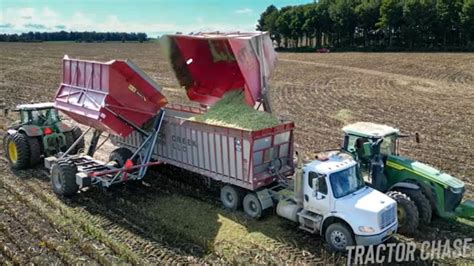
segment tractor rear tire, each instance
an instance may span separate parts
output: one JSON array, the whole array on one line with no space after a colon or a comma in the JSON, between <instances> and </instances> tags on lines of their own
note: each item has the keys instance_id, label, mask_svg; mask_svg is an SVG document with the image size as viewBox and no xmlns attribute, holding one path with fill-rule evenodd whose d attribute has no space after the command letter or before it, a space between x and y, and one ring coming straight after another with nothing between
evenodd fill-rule
<instances>
[{"instance_id":1,"label":"tractor rear tire","mask_svg":"<svg viewBox=\"0 0 474 266\"><path fill-rule=\"evenodd\" d=\"M53 190L56 194L61 196L68 197L75 195L79 189L79 187L76 182L76 176L77 168L74 163L66 160L61 160L52 166L51 171L51 182Z\"/></svg>"},{"instance_id":2,"label":"tractor rear tire","mask_svg":"<svg viewBox=\"0 0 474 266\"><path fill-rule=\"evenodd\" d=\"M72 133L74 141L75 141L80 138L83 133L81 129L78 127L74 127L72 131ZM76 153L83 151L85 147L85 141L83 137L78 143L75 148Z\"/></svg>"},{"instance_id":3,"label":"tractor rear tire","mask_svg":"<svg viewBox=\"0 0 474 266\"><path fill-rule=\"evenodd\" d=\"M417 208L419 215L419 220L420 224L425 224L425 225L430 223L432 218L432 210L431 205L428 199L423 193L421 190L412 189L404 188L396 188L395 190L400 192L408 196L415 204Z\"/></svg>"},{"instance_id":4,"label":"tractor rear tire","mask_svg":"<svg viewBox=\"0 0 474 266\"><path fill-rule=\"evenodd\" d=\"M29 145L30 155L30 167L34 167L35 166L41 162L42 150L41 144L39 139L34 137L28 137L27 140Z\"/></svg>"},{"instance_id":5,"label":"tractor rear tire","mask_svg":"<svg viewBox=\"0 0 474 266\"><path fill-rule=\"evenodd\" d=\"M109 162L115 162L117 163L117 167L122 167L126 164L124 163L133 156L133 152L127 148L121 147L114 150L113 150L109 156ZM134 165L135 163L136 159L135 161L134 159Z\"/></svg>"},{"instance_id":6,"label":"tractor rear tire","mask_svg":"<svg viewBox=\"0 0 474 266\"><path fill-rule=\"evenodd\" d=\"M385 194L397 202L398 231L402 234L411 234L415 232L419 224L419 216L417 208L414 202L406 195L398 191L389 191Z\"/></svg>"},{"instance_id":7,"label":"tractor rear tire","mask_svg":"<svg viewBox=\"0 0 474 266\"><path fill-rule=\"evenodd\" d=\"M17 132L13 134L8 134L8 133L4 136L3 143L5 154L9 162L11 167L18 170L23 169L27 169L30 164L30 149L28 143L28 137L21 133Z\"/></svg>"}]
</instances>

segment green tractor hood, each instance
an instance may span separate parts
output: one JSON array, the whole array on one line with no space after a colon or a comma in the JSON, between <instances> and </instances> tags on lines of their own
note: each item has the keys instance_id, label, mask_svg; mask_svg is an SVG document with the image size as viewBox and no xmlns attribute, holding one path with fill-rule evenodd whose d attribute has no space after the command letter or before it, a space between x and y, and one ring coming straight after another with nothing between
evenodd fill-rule
<instances>
[{"instance_id":1,"label":"green tractor hood","mask_svg":"<svg viewBox=\"0 0 474 266\"><path fill-rule=\"evenodd\" d=\"M388 167L392 167L398 170L405 170L410 172L421 176L431 181L440 185L446 189L449 188L453 190L464 190L464 182L450 175L428 165L417 161L414 161L408 158L401 156L389 156L386 164Z\"/></svg>"}]
</instances>

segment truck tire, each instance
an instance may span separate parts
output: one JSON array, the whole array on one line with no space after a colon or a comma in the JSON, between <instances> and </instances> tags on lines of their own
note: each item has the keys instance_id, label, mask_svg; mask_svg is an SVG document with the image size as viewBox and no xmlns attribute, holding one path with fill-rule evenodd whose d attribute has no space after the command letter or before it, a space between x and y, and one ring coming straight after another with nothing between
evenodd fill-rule
<instances>
[{"instance_id":1,"label":"truck tire","mask_svg":"<svg viewBox=\"0 0 474 266\"><path fill-rule=\"evenodd\" d=\"M325 239L331 250L338 252L346 252L346 247L354 245L354 239L353 234L349 228L345 225L341 223L334 223L329 226L326 230L325 235Z\"/></svg>"},{"instance_id":2,"label":"truck tire","mask_svg":"<svg viewBox=\"0 0 474 266\"><path fill-rule=\"evenodd\" d=\"M242 202L242 198L239 190L235 186L227 185L226 185L221 188L220 193L220 198L222 203L225 208L232 210L236 210L241 207Z\"/></svg>"},{"instance_id":3,"label":"truck tire","mask_svg":"<svg viewBox=\"0 0 474 266\"><path fill-rule=\"evenodd\" d=\"M395 190L400 192L408 196L415 204L417 208L419 215L419 220L420 224L424 224L425 225L430 223L432 218L432 210L431 205L428 199L423 193L421 190L412 189L404 188L395 188Z\"/></svg>"},{"instance_id":4,"label":"truck tire","mask_svg":"<svg viewBox=\"0 0 474 266\"><path fill-rule=\"evenodd\" d=\"M132 157L133 156L133 152L127 148L121 147L112 151L110 155L109 156L109 162L115 162L117 163L117 167L123 167L125 164L126 160Z\"/></svg>"},{"instance_id":5,"label":"truck tire","mask_svg":"<svg viewBox=\"0 0 474 266\"><path fill-rule=\"evenodd\" d=\"M41 162L42 150L41 144L39 139L34 137L27 137L28 145L29 143L30 157L30 166L33 167L37 165L37 164Z\"/></svg>"},{"instance_id":6,"label":"truck tire","mask_svg":"<svg viewBox=\"0 0 474 266\"><path fill-rule=\"evenodd\" d=\"M79 189L79 187L76 182L76 177L75 177L77 170L76 166L71 162L64 160L60 160L52 166L51 171L51 180L53 191L58 195L62 196L69 197L76 194Z\"/></svg>"},{"instance_id":7,"label":"truck tire","mask_svg":"<svg viewBox=\"0 0 474 266\"><path fill-rule=\"evenodd\" d=\"M243 202L243 207L245 214L246 214L250 217L256 219L260 218L262 214L262 207L260 201L255 193L249 193L244 197Z\"/></svg>"},{"instance_id":8,"label":"truck tire","mask_svg":"<svg viewBox=\"0 0 474 266\"><path fill-rule=\"evenodd\" d=\"M17 132L13 134L8 134L8 133L4 136L3 143L5 154L10 164L13 169L25 169L29 167L30 163L30 151L28 143L27 136L21 133Z\"/></svg>"},{"instance_id":9,"label":"truck tire","mask_svg":"<svg viewBox=\"0 0 474 266\"><path fill-rule=\"evenodd\" d=\"M415 232L418 226L419 222L419 216L417 208L414 202L406 195L398 191L389 191L385 194L397 202L398 231L403 234L410 234Z\"/></svg>"},{"instance_id":10,"label":"truck tire","mask_svg":"<svg viewBox=\"0 0 474 266\"><path fill-rule=\"evenodd\" d=\"M75 127L71 130L74 141L75 141L80 138L83 133L81 129L79 127ZM85 146L85 141L83 137L76 146L75 149L76 153L78 153L84 150Z\"/></svg>"}]
</instances>

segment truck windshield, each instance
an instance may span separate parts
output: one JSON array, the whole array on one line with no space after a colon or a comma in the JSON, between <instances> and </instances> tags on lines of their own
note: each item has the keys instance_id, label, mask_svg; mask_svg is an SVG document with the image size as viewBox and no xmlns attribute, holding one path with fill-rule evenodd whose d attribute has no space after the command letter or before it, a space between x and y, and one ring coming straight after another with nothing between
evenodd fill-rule
<instances>
[{"instance_id":1,"label":"truck windshield","mask_svg":"<svg viewBox=\"0 0 474 266\"><path fill-rule=\"evenodd\" d=\"M350 194L357 191L365 186L363 179L355 172L357 171L355 166L354 166L347 169L337 172L331 174L330 179L331 187L335 198L340 198Z\"/></svg>"}]
</instances>

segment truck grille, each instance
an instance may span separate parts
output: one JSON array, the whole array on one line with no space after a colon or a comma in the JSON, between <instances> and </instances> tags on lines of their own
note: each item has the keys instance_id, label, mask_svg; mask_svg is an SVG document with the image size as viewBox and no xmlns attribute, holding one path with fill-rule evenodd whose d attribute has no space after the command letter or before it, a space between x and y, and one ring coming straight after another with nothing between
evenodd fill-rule
<instances>
[{"instance_id":1,"label":"truck grille","mask_svg":"<svg viewBox=\"0 0 474 266\"><path fill-rule=\"evenodd\" d=\"M392 205L386 210L385 210L381 213L380 220L380 227L382 230L384 229L395 222L396 218L396 209L394 205Z\"/></svg>"}]
</instances>

